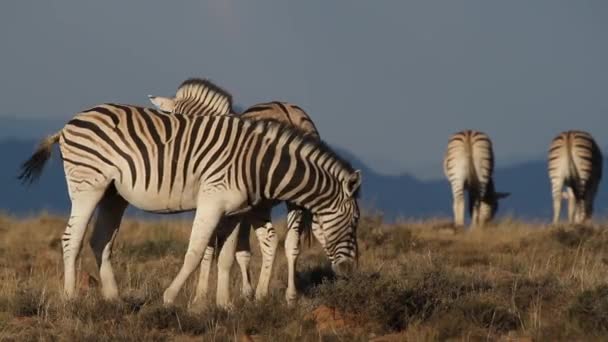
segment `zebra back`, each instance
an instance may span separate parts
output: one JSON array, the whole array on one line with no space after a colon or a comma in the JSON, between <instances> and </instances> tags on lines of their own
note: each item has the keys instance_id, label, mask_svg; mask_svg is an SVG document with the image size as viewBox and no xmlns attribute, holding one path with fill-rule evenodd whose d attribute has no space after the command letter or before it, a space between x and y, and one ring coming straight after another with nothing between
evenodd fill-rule
<instances>
[{"instance_id":1,"label":"zebra back","mask_svg":"<svg viewBox=\"0 0 608 342\"><path fill-rule=\"evenodd\" d=\"M491 180L494 168L494 159L492 143L488 135L482 132L473 130L465 130L453 134L449 140L445 157L444 158L444 171L448 179L452 182L457 177L467 177L463 181L469 184L478 184L482 186L480 190L485 193L485 187ZM463 168L467 171L464 174L457 172L459 168Z\"/></svg>"},{"instance_id":2,"label":"zebra back","mask_svg":"<svg viewBox=\"0 0 608 342\"><path fill-rule=\"evenodd\" d=\"M301 131L303 133L319 140L320 136L315 125L307 113L297 105L285 102L272 101L274 102L270 102L257 104L246 109L241 115L241 118L253 120L271 120L284 123L294 127Z\"/></svg>"},{"instance_id":3,"label":"zebra back","mask_svg":"<svg viewBox=\"0 0 608 342\"><path fill-rule=\"evenodd\" d=\"M577 190L585 190L583 189L577 189L588 182L597 182L601 179L603 158L599 147L591 135L587 132L576 130L570 130L558 134L552 141L548 155L548 169L550 178L553 180L563 177L563 179L571 179L575 181Z\"/></svg>"},{"instance_id":4,"label":"zebra back","mask_svg":"<svg viewBox=\"0 0 608 342\"><path fill-rule=\"evenodd\" d=\"M178 88L174 98L170 98L155 96L149 96L150 100L157 108L166 112L176 113L188 115L227 115L232 113L232 97L229 93L210 81L205 79L192 78L184 81Z\"/></svg>"}]
</instances>

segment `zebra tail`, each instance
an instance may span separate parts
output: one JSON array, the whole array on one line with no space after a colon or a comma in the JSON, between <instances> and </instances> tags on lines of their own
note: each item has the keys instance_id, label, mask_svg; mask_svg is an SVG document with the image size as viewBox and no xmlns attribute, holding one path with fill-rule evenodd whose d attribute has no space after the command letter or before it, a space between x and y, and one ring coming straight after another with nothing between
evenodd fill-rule
<instances>
[{"instance_id":1,"label":"zebra tail","mask_svg":"<svg viewBox=\"0 0 608 342\"><path fill-rule=\"evenodd\" d=\"M41 141L37 149L31 157L21 165L21 174L17 177L21 182L23 184L30 184L39 178L45 165L51 154L53 145L59 141L60 132L59 132L45 138L45 139Z\"/></svg>"},{"instance_id":2,"label":"zebra tail","mask_svg":"<svg viewBox=\"0 0 608 342\"><path fill-rule=\"evenodd\" d=\"M301 230L302 241L303 240L307 242L307 248L311 249L312 245L312 219L313 221L312 214L307 210L302 210L302 215L300 228Z\"/></svg>"}]
</instances>

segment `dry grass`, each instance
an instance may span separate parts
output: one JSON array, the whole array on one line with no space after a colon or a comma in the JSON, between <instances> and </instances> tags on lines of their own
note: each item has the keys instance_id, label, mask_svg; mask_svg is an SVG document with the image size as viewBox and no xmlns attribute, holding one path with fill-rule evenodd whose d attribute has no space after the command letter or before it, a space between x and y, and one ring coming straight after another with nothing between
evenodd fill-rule
<instances>
[{"instance_id":1,"label":"dry grass","mask_svg":"<svg viewBox=\"0 0 608 342\"><path fill-rule=\"evenodd\" d=\"M193 294L194 277L181 294L175 307L162 307L162 292L177 272L186 248L190 222L165 220L153 221L125 220L115 249L114 264L123 301L116 303L101 301L96 282L97 272L90 248L85 246L79 266L79 298L71 303L61 299L62 261L59 241L66 218L44 215L28 219L16 219L3 215L0 221L0 340L186 340L201 336L206 340L239 340L243 334L260 336L262 340L366 340L387 334L386 340L491 340L524 337L536 340L605 340L608 336L607 234L602 226L551 227L546 225L505 220L483 230L472 232L454 231L446 221L434 220L386 225L378 217L367 216L360 225L361 258L358 273L348 280L334 278L318 246L304 250L299 263L298 284L303 297L295 308L286 307L283 299L286 282L285 262L281 249L272 285L272 296L259 303L236 298L233 310L227 311L210 306L198 313L190 312L186 306ZM328 328L314 314L326 306L337 321ZM231 286L234 297L239 293L240 278L235 268ZM257 275L259 252L254 248L253 274Z\"/></svg>"}]
</instances>

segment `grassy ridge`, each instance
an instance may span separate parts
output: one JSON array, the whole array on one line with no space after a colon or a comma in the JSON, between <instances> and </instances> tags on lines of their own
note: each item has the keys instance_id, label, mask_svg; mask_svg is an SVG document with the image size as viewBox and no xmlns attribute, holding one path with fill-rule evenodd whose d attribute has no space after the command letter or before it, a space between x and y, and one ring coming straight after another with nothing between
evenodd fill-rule
<instances>
[{"instance_id":1,"label":"grassy ridge","mask_svg":"<svg viewBox=\"0 0 608 342\"><path fill-rule=\"evenodd\" d=\"M62 272L60 241L66 218L45 215L20 220L4 215L0 219L0 340L185 340L201 336L206 340L237 340L250 336L268 340L340 340L346 338L357 340L443 340L447 339L470 340L521 338L536 340L601 340L608 336L607 235L601 226L554 227L506 220L486 229L469 233L453 230L445 221L433 220L385 225L378 217L366 216L359 227L361 254L358 273L350 280L334 279L320 247L305 248L299 262L298 284L302 297L297 307L286 307L283 299L286 282L285 259L280 248L270 298L259 303L236 298L233 310L227 311L210 306L199 312L188 311L187 303L193 296L194 276L182 292L175 307L162 307L162 293L180 267L190 229L190 222L165 220L153 221L125 220L119 234L113 260L123 301L119 303L104 302L99 298L96 267L90 248L85 245L79 265L79 298L72 302L61 300ZM231 287L234 298L239 293L240 277L235 267ZM255 280L259 271L257 241L251 240L254 245L253 272Z\"/></svg>"}]
</instances>

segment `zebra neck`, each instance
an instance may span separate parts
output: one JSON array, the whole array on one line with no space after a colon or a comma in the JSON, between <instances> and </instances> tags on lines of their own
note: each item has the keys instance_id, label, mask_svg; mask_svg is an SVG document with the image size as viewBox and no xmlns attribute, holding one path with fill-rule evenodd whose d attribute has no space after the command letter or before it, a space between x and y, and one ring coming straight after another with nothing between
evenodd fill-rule
<instances>
[{"instance_id":1,"label":"zebra neck","mask_svg":"<svg viewBox=\"0 0 608 342\"><path fill-rule=\"evenodd\" d=\"M263 193L263 198L273 199L290 202L313 212L316 212L330 206L340 194L341 183L335 173L335 161L329 159L305 157L298 153L281 152L275 167L268 168L268 173L259 175L262 177L267 177Z\"/></svg>"}]
</instances>

